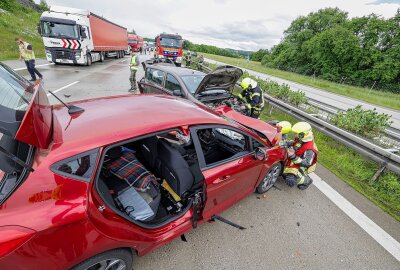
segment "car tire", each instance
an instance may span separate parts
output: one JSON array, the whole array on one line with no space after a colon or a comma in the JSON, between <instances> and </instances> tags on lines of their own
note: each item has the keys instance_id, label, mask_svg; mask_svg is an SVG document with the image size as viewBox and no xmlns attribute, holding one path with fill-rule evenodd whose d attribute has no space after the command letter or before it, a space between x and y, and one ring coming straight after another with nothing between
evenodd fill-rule
<instances>
[{"instance_id":1,"label":"car tire","mask_svg":"<svg viewBox=\"0 0 400 270\"><path fill-rule=\"evenodd\" d=\"M272 167L264 177L263 179L257 187L256 190L257 193L260 194L267 192L275 183L280 175L282 170L282 164L279 162L272 166Z\"/></svg>"},{"instance_id":2,"label":"car tire","mask_svg":"<svg viewBox=\"0 0 400 270\"><path fill-rule=\"evenodd\" d=\"M86 260L72 268L72 270L80 270L101 269L118 269L131 270L133 262L133 257L131 252L125 249L116 249L99 254ZM114 267L111 266L114 265Z\"/></svg>"},{"instance_id":3,"label":"car tire","mask_svg":"<svg viewBox=\"0 0 400 270\"><path fill-rule=\"evenodd\" d=\"M87 66L91 66L92 65L92 61L91 54L87 54L87 59L86 64Z\"/></svg>"}]
</instances>

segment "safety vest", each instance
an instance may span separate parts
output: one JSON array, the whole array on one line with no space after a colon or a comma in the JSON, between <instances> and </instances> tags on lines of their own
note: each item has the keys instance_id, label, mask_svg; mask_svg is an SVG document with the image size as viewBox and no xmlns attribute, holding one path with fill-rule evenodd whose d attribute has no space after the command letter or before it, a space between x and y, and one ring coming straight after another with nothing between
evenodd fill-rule
<instances>
[{"instance_id":1,"label":"safety vest","mask_svg":"<svg viewBox=\"0 0 400 270\"><path fill-rule=\"evenodd\" d=\"M132 57L131 55L130 64L130 69L133 70L138 70L138 66L137 68L138 65L136 61L136 57L138 56L134 55Z\"/></svg>"},{"instance_id":2,"label":"safety vest","mask_svg":"<svg viewBox=\"0 0 400 270\"><path fill-rule=\"evenodd\" d=\"M30 52L28 52L26 51L23 57L24 57L24 60L27 61L33 60L35 59L35 55L33 51L33 50Z\"/></svg>"},{"instance_id":3,"label":"safety vest","mask_svg":"<svg viewBox=\"0 0 400 270\"><path fill-rule=\"evenodd\" d=\"M249 110L253 109L257 111L261 111L264 107L264 99L262 91L259 87L255 87L254 89L250 90L245 90L244 93L245 91L244 97L241 92L239 95L239 97L247 103L247 107ZM251 103L256 96L259 96L260 98L260 99L259 103L254 106L251 105Z\"/></svg>"},{"instance_id":4,"label":"safety vest","mask_svg":"<svg viewBox=\"0 0 400 270\"><path fill-rule=\"evenodd\" d=\"M32 60L35 59L35 55L32 49L31 53L28 53L27 48L30 44L26 42L22 42L24 43L19 45L19 50L23 59L26 61Z\"/></svg>"},{"instance_id":5,"label":"safety vest","mask_svg":"<svg viewBox=\"0 0 400 270\"><path fill-rule=\"evenodd\" d=\"M297 157L303 157L304 153L308 150L312 150L315 154L314 158L311 164L308 168L306 168L304 172L308 174L313 172L316 168L318 153L318 149L314 141L304 142L299 141L301 140L296 139L294 142L295 153ZM292 160L288 159L283 173L286 174L292 174L297 175L301 174L300 170L301 166L300 167L301 159L299 163L296 159Z\"/></svg>"}]
</instances>

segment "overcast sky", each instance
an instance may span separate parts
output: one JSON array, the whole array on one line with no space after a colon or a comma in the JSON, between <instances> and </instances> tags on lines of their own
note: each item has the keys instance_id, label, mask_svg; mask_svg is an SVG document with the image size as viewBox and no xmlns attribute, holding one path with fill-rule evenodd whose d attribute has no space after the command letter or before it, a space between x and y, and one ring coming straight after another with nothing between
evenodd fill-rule
<instances>
[{"instance_id":1,"label":"overcast sky","mask_svg":"<svg viewBox=\"0 0 400 270\"><path fill-rule=\"evenodd\" d=\"M283 35L283 31L288 27L293 19L325 7L337 7L348 12L350 17L354 17L366 15L373 13L388 17L392 17L400 6L400 0L299 0L205 0L199 1L177 0L132 1L126 0L46 0L49 5L58 5L86 9L109 20L124 26L130 29L134 28L139 35L152 38L161 32L180 33L184 38L196 43L210 44L225 48L249 50L256 50L260 48L270 48L279 42Z\"/></svg>"}]
</instances>

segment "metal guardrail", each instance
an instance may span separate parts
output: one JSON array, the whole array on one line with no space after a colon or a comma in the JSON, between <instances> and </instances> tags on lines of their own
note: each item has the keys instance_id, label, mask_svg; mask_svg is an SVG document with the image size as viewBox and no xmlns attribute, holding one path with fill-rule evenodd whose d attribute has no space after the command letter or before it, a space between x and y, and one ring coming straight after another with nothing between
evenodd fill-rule
<instances>
[{"instance_id":1,"label":"metal guardrail","mask_svg":"<svg viewBox=\"0 0 400 270\"><path fill-rule=\"evenodd\" d=\"M294 117L308 122L317 130L337 140L361 154L379 163L395 173L400 174L400 156L397 155L360 137L337 127L331 124L301 110L295 107L273 97L265 93L265 96L271 105L284 111Z\"/></svg>"},{"instance_id":2,"label":"metal guardrail","mask_svg":"<svg viewBox=\"0 0 400 270\"><path fill-rule=\"evenodd\" d=\"M309 104L317 108L330 114L334 114L334 115L345 111L332 105L324 103L314 99L310 98L308 98L308 104ZM397 141L400 141L400 130L397 129L392 127L390 127L386 129L385 128L384 132L387 136Z\"/></svg>"},{"instance_id":3,"label":"metal guardrail","mask_svg":"<svg viewBox=\"0 0 400 270\"><path fill-rule=\"evenodd\" d=\"M294 106L286 103L267 94L264 94L271 106L275 107L296 118L302 120L309 122L315 129L340 142L350 148L387 168L395 173L400 174L400 156L396 155L393 153L358 136L337 127L327 122L322 120L311 114L309 114ZM196 63L201 70L211 71L212 69L200 63Z\"/></svg>"}]
</instances>

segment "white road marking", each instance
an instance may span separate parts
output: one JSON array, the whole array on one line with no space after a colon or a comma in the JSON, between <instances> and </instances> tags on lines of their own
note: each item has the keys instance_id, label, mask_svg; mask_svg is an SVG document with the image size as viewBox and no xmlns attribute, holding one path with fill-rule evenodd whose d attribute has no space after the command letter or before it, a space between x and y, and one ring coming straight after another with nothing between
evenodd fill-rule
<instances>
[{"instance_id":1,"label":"white road marking","mask_svg":"<svg viewBox=\"0 0 400 270\"><path fill-rule=\"evenodd\" d=\"M313 173L309 175L313 180L313 184L334 203L347 215L355 222L376 241L384 248L394 257L400 262L400 243L398 242L391 236L358 209L336 191L319 177Z\"/></svg>"},{"instance_id":2,"label":"white road marking","mask_svg":"<svg viewBox=\"0 0 400 270\"><path fill-rule=\"evenodd\" d=\"M34 67L39 67L51 65L54 65L54 63L49 63L47 64L37 65ZM23 68L19 68L13 70L17 71L28 69L25 67Z\"/></svg>"},{"instance_id":3,"label":"white road marking","mask_svg":"<svg viewBox=\"0 0 400 270\"><path fill-rule=\"evenodd\" d=\"M51 92L56 93L65 89L78 83L79 83L79 81L75 81L75 82L69 84L53 91ZM51 96L50 92L48 95L47 93L47 96Z\"/></svg>"},{"instance_id":4,"label":"white road marking","mask_svg":"<svg viewBox=\"0 0 400 270\"><path fill-rule=\"evenodd\" d=\"M120 63L123 63L127 61L129 59L125 59L125 60L120 61Z\"/></svg>"}]
</instances>

